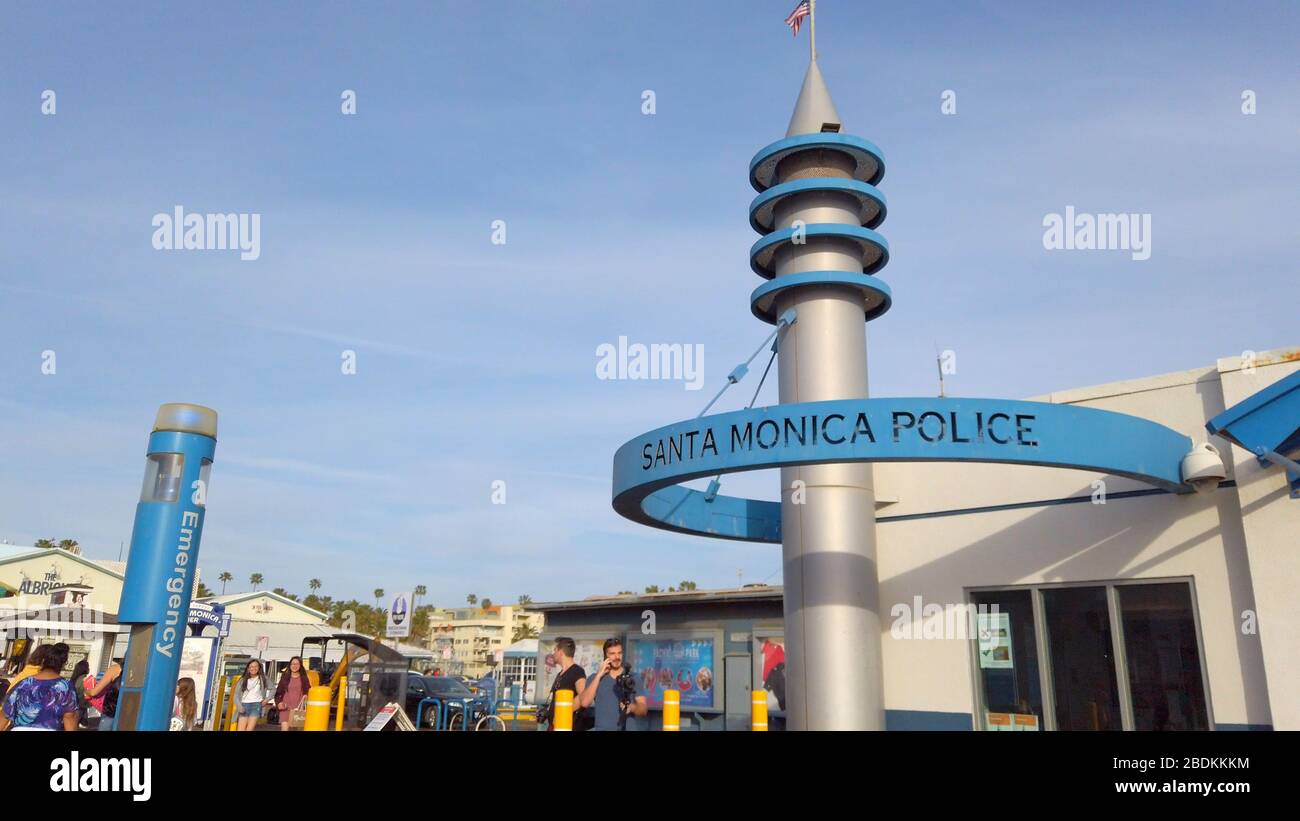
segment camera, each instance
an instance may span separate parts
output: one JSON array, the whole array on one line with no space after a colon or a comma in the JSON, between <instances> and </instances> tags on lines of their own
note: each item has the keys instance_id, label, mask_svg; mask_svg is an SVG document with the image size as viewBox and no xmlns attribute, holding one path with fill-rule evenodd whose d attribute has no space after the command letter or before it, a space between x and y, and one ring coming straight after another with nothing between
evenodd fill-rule
<instances>
[{"instance_id":1,"label":"camera","mask_svg":"<svg viewBox=\"0 0 1300 821\"><path fill-rule=\"evenodd\" d=\"M537 724L550 724L552 721L554 708L552 699L548 698L546 702L538 707L535 712L535 719Z\"/></svg>"},{"instance_id":2,"label":"camera","mask_svg":"<svg viewBox=\"0 0 1300 821\"><path fill-rule=\"evenodd\" d=\"M636 681L630 666L625 663L613 683L615 693L621 705L625 707L633 701L636 693Z\"/></svg>"},{"instance_id":3,"label":"camera","mask_svg":"<svg viewBox=\"0 0 1300 821\"><path fill-rule=\"evenodd\" d=\"M636 694L636 680L632 673L630 665L624 663L620 672L613 682L613 689L621 707L618 723L619 731L625 730L628 717L627 709L634 699Z\"/></svg>"}]
</instances>

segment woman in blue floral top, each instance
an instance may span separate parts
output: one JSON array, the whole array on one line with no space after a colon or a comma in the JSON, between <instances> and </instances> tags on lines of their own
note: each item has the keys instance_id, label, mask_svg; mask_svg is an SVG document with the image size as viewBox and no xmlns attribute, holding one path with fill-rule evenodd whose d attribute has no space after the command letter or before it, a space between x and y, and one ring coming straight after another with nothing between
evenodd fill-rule
<instances>
[{"instance_id":1,"label":"woman in blue floral top","mask_svg":"<svg viewBox=\"0 0 1300 821\"><path fill-rule=\"evenodd\" d=\"M0 730L76 730L78 726L78 699L72 683L60 676L70 649L64 642L49 646L42 655L40 671L20 682L9 691L0 710Z\"/></svg>"}]
</instances>

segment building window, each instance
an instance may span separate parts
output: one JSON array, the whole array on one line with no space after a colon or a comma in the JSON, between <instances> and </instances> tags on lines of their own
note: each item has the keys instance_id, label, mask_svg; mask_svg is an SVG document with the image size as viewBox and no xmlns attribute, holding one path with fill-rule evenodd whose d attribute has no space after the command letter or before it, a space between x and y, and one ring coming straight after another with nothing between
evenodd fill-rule
<instances>
[{"instance_id":1,"label":"building window","mask_svg":"<svg viewBox=\"0 0 1300 821\"><path fill-rule=\"evenodd\" d=\"M1117 587L1130 690L1132 694L1134 728L1140 730L1209 730L1207 703L1201 674L1201 657L1189 586L1176 584L1136 584Z\"/></svg>"},{"instance_id":2,"label":"building window","mask_svg":"<svg viewBox=\"0 0 1300 821\"><path fill-rule=\"evenodd\" d=\"M977 634L973 639L981 727L990 730L1056 729L1063 730L1210 730L1199 636L1194 613L1192 585L1187 581L1157 582L1122 582L971 591L970 602L977 607Z\"/></svg>"},{"instance_id":3,"label":"building window","mask_svg":"<svg viewBox=\"0 0 1300 821\"><path fill-rule=\"evenodd\" d=\"M1073 587L1042 591L1051 663L1057 730L1122 730L1120 701L1106 587Z\"/></svg>"},{"instance_id":4,"label":"building window","mask_svg":"<svg viewBox=\"0 0 1300 821\"><path fill-rule=\"evenodd\" d=\"M993 713L1000 722L1002 716L1031 716L1041 724L1043 709L1037 654L1037 640L1031 591L1022 589L971 593L971 600L984 615L977 615L977 661L986 712Z\"/></svg>"}]
</instances>

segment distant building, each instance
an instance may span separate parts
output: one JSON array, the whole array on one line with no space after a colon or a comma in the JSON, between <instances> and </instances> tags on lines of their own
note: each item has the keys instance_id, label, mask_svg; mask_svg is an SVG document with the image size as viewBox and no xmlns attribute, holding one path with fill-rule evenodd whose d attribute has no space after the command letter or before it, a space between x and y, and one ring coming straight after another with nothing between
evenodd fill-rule
<instances>
[{"instance_id":1,"label":"distant building","mask_svg":"<svg viewBox=\"0 0 1300 821\"><path fill-rule=\"evenodd\" d=\"M294 656L301 654L304 638L339 634L345 632L342 628L328 624L328 615L270 590L205 597L196 601L220 604L231 617L230 635L221 644L222 669L242 667L243 661L250 658L260 658L272 672L276 672ZM425 648L400 643L398 650L420 669L427 666L433 654ZM266 649L259 649L259 639L266 639Z\"/></svg>"},{"instance_id":2,"label":"distant building","mask_svg":"<svg viewBox=\"0 0 1300 821\"><path fill-rule=\"evenodd\" d=\"M118 625L116 616L122 589L124 562L93 561L80 554L61 549L0 544L0 654L0 678L20 671L34 647L42 643L66 642L70 648L66 673L80 660L86 659L94 672L102 671L114 655L120 655L125 647L127 628Z\"/></svg>"},{"instance_id":3,"label":"distant building","mask_svg":"<svg viewBox=\"0 0 1300 821\"><path fill-rule=\"evenodd\" d=\"M518 685L522 703L535 703L539 647L539 638L530 638L515 642L505 649L499 678L501 682L500 692L502 698L510 698L512 685Z\"/></svg>"},{"instance_id":4,"label":"distant building","mask_svg":"<svg viewBox=\"0 0 1300 821\"><path fill-rule=\"evenodd\" d=\"M514 637L521 628L528 627L539 634L544 624L544 616L539 612L530 612L519 606L504 605L485 608L464 608L442 611L431 616L429 647L434 655L434 664L446 673L477 678L492 672L501 666L506 648L514 643Z\"/></svg>"},{"instance_id":5,"label":"distant building","mask_svg":"<svg viewBox=\"0 0 1300 821\"><path fill-rule=\"evenodd\" d=\"M681 692L682 729L749 730L751 718L751 686L772 685L771 713L774 725L781 726L783 718L784 685L777 682L784 661L782 587L753 583L739 588L596 596L578 600L529 604L529 608L542 612L547 622L537 650L536 701L545 701L559 668L552 652L555 639L562 636L575 639L575 662L591 675L601 662L603 641L615 637L624 641L626 659L652 711L647 717L630 721L629 729L660 729L662 694L667 688Z\"/></svg>"}]
</instances>

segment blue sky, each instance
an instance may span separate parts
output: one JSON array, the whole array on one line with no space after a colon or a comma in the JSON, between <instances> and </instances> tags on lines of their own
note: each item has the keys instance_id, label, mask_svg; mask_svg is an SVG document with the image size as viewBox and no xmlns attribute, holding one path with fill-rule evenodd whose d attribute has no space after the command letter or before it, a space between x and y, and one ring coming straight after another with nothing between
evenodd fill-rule
<instances>
[{"instance_id":1,"label":"blue sky","mask_svg":"<svg viewBox=\"0 0 1300 821\"><path fill-rule=\"evenodd\" d=\"M149 425L160 402L191 401L217 408L222 424L200 564L210 585L221 570L299 592L316 576L336 599L427 584L432 602L452 605L471 592L498 600L568 598L693 579L703 587L779 579L780 548L717 542L649 530L621 520L609 507L610 457L632 435L692 415L768 331L749 314L748 160L783 133L807 62L807 29L794 41L781 21L794 2L519 2L186 6L11 6L0 36L0 540L76 537L93 557L112 559L128 543ZM1017 397L1211 364L1217 357L1295 344L1300 12L1294 3L1097 3L1049 10L1037 3L875 3L823 0L818 7L819 60L847 128L884 149L893 310L868 328L873 395L934 395L936 347L957 352L954 395ZM152 217L179 204L188 211L261 214L261 258L245 263L235 252L154 251ZM689 393L680 382L602 381L595 377L596 346L618 339L704 345L706 390ZM1119 251L1045 252L1044 214L1077 211L1151 213L1154 253L1142 263ZM774 476L733 479L729 490L775 496ZM357 91L357 115L340 114L342 90ZM357 351L357 374L340 374L342 350ZM57 114L40 114L42 90L57 92ZM943 90L957 92L957 115L940 114ZM41 374L41 351L56 351L57 374ZM491 505L492 481L506 481L507 504ZM1257 93L1258 114L1240 112L1244 89ZM491 244L492 221L506 221L507 244ZM656 114L640 113L644 89L656 92ZM718 406L730 410L749 398L740 388Z\"/></svg>"}]
</instances>

